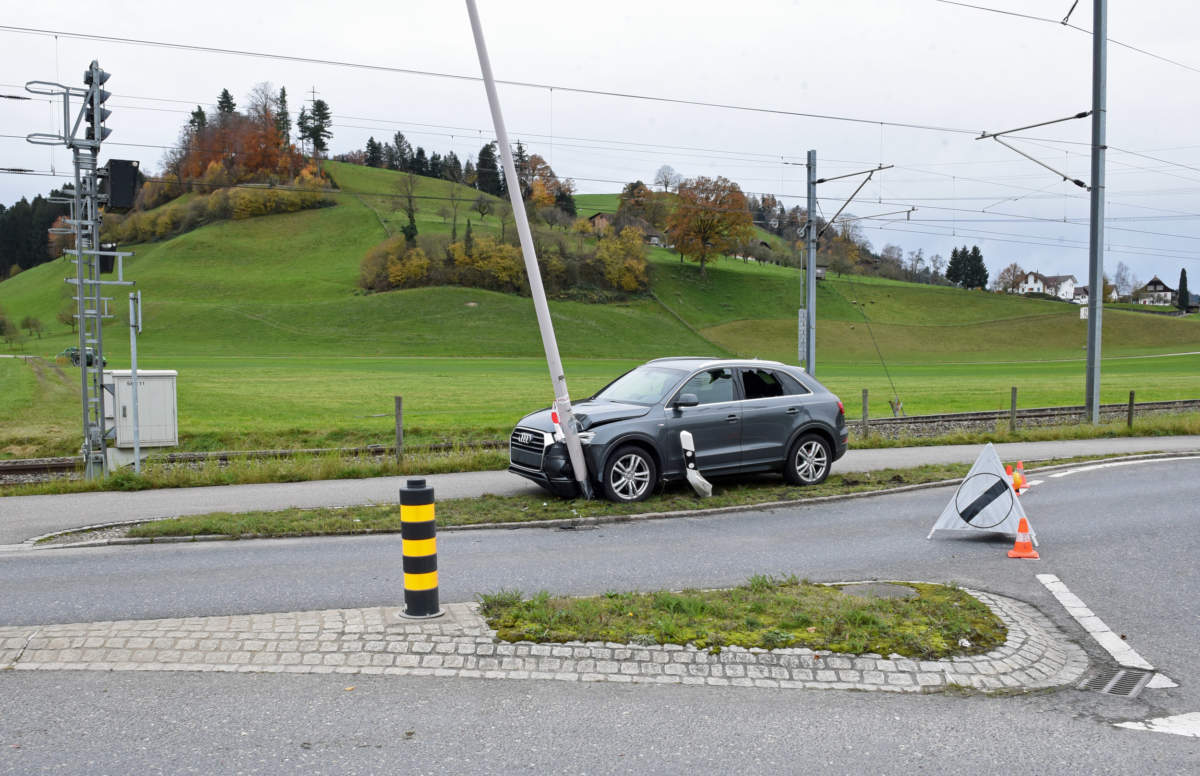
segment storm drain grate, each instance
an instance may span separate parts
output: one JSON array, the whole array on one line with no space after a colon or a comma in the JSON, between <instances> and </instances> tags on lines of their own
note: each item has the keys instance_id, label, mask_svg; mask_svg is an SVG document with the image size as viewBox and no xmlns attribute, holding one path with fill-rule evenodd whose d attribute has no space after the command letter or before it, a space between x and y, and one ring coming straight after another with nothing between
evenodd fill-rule
<instances>
[{"instance_id":1,"label":"storm drain grate","mask_svg":"<svg viewBox=\"0 0 1200 776\"><path fill-rule=\"evenodd\" d=\"M1135 697L1148 682L1155 672L1138 669L1128 668L1106 668L1081 683L1077 689L1095 691L1105 694L1127 697Z\"/></svg>"}]
</instances>

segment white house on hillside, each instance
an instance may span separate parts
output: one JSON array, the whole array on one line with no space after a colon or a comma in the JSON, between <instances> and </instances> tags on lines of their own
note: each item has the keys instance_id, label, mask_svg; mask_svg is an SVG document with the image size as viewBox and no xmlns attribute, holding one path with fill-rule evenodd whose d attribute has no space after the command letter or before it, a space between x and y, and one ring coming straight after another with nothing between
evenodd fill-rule
<instances>
[{"instance_id":1,"label":"white house on hillside","mask_svg":"<svg viewBox=\"0 0 1200 776\"><path fill-rule=\"evenodd\" d=\"M1136 302L1146 305L1162 305L1169 306L1175 303L1175 290L1167 286L1155 275L1151 281L1133 293L1133 297Z\"/></svg>"},{"instance_id":2,"label":"white house on hillside","mask_svg":"<svg viewBox=\"0 0 1200 776\"><path fill-rule=\"evenodd\" d=\"M1026 272L1022 278L1017 291L1022 294L1035 293L1044 293L1053 295L1066 301L1074 301L1077 280L1074 275L1045 276L1037 272Z\"/></svg>"}]
</instances>

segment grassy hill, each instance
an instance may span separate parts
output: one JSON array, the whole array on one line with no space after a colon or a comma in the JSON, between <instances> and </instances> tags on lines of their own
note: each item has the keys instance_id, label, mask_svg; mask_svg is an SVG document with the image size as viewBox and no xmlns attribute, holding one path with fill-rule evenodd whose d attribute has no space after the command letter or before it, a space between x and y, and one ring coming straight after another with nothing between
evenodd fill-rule
<instances>
[{"instance_id":1,"label":"grassy hill","mask_svg":"<svg viewBox=\"0 0 1200 776\"><path fill-rule=\"evenodd\" d=\"M326 167L340 187L335 207L210 225L170 240L139 246L125 269L146 297L145 332L138 341L141 368L178 368L182 447L195 449L356 444L390 439L392 396L405 396L407 438L413 441L502 435L521 414L550 402L550 385L530 299L474 289L445 287L365 295L356 287L359 263L367 250L406 223L395 188L399 173L330 162ZM1084 326L1074 305L848 276L829 278L818 285L817 375L843 397L853 417L862 387L870 389L876 415L894 386L909 413L1007 407L1009 385L1020 385L1023 406L1082 402ZM712 263L704 280L695 266L660 248L649 254L653 296L620 304L550 303L573 396L587 395L632 364L665 354L738 354L795 361L797 309L803 297L799 271L729 259ZM1194 317L1181 319L1105 310L1103 400L1120 401L1134 388L1140 400L1200 396L1200 356L1142 357L1200 351L1200 326ZM0 456L71 452L78 446L78 373L47 363L0 359ZM74 273L70 263L56 260L0 283L0 305L12 320L33 314L45 323L48 331L16 352L50 356L77 340L54 316L69 296L61 278ZM422 234L449 234L450 224L438 213L456 184L419 177L417 226ZM128 368L128 341L123 288L114 293L118 317L104 328L109 367ZM498 231L497 219L468 209L479 193L461 186L460 235L468 216L477 235ZM581 195L580 216L616 208L616 195Z\"/></svg>"}]
</instances>

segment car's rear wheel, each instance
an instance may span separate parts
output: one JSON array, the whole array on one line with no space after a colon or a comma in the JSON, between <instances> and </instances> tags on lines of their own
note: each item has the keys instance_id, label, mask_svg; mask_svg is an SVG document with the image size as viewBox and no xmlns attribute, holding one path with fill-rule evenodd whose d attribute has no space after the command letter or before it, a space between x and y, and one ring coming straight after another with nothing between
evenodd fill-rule
<instances>
[{"instance_id":1,"label":"car's rear wheel","mask_svg":"<svg viewBox=\"0 0 1200 776\"><path fill-rule=\"evenodd\" d=\"M651 455L643 448L627 444L615 451L608 459L603 471L603 486L605 497L614 502L636 502L644 500L652 493L657 479L657 467Z\"/></svg>"},{"instance_id":2,"label":"car's rear wheel","mask_svg":"<svg viewBox=\"0 0 1200 776\"><path fill-rule=\"evenodd\" d=\"M819 484L825 480L829 473L832 455L829 444L818 434L805 434L798 439L792 447L784 467L784 476L791 484L803 486Z\"/></svg>"}]
</instances>

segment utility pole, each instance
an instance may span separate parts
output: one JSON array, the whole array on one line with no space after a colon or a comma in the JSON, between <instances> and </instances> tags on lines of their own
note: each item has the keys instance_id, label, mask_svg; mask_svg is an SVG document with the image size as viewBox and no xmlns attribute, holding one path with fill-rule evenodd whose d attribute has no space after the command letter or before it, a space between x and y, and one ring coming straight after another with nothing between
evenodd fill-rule
<instances>
[{"instance_id":1,"label":"utility pole","mask_svg":"<svg viewBox=\"0 0 1200 776\"><path fill-rule=\"evenodd\" d=\"M504 167L514 218L520 241L527 275L555 396L555 423L560 424L575 478L584 498L592 498L592 489L573 414L564 371L560 357L543 285L506 129L500 107L479 16L474 0L466 1L482 75Z\"/></svg>"},{"instance_id":2,"label":"utility pole","mask_svg":"<svg viewBox=\"0 0 1200 776\"><path fill-rule=\"evenodd\" d=\"M1100 423L1101 336L1102 332L1104 209L1106 129L1106 74L1107 0L1094 0L1091 161L1090 221L1089 236L1089 280L1086 394L1085 401L1087 414L1092 424Z\"/></svg>"},{"instance_id":3,"label":"utility pole","mask_svg":"<svg viewBox=\"0 0 1200 776\"><path fill-rule=\"evenodd\" d=\"M807 372L815 375L815 289L817 242L816 219L816 150L808 150L807 155L807 213L806 236L806 267L805 278L806 282L804 366Z\"/></svg>"},{"instance_id":4,"label":"utility pole","mask_svg":"<svg viewBox=\"0 0 1200 776\"><path fill-rule=\"evenodd\" d=\"M101 180L108 176L109 170L99 168L98 157L102 141L112 132L103 125L112 112L102 107L111 94L102 88L110 76L93 59L83 77L85 89L44 81L29 81L24 88L31 93L62 99L62 133L30 133L26 141L41 145L64 145L72 150L74 163L74 187L69 223L74 237L74 248L64 251L74 256L76 275L65 280L74 287L78 324L78 354L81 384L83 441L81 449L87 479L98 478L107 473L106 441L110 434L105 424L103 372L104 366L102 320L114 317L107 307L112 298L101 295L104 286L134 284L123 279L123 258L133 253L103 250L100 243L101 205L110 199L101 190ZM116 264L117 280L101 280L102 257L112 257ZM78 114L72 121L71 97L83 101Z\"/></svg>"}]
</instances>

